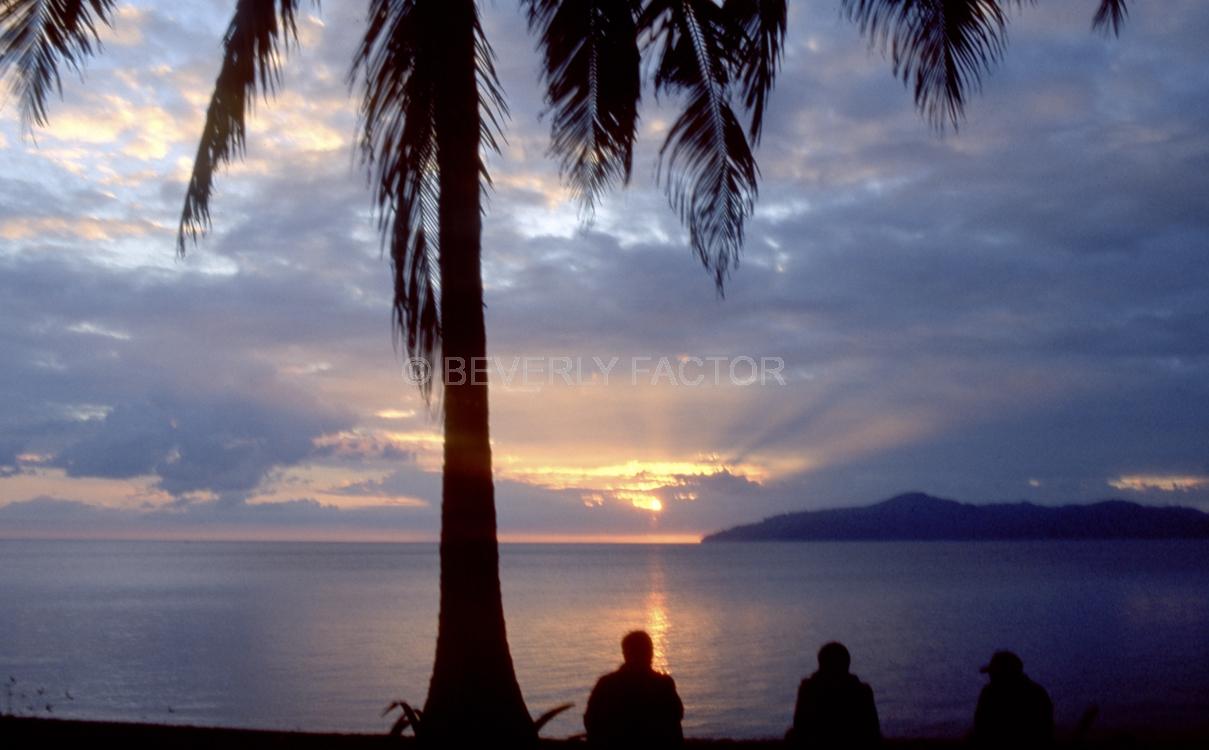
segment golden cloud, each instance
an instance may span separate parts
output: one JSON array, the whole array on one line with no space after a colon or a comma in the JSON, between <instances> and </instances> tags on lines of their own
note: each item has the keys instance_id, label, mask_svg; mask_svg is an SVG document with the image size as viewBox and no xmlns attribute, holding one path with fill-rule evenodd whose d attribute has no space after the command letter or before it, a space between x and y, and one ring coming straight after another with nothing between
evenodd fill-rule
<instances>
[{"instance_id":1,"label":"golden cloud","mask_svg":"<svg viewBox=\"0 0 1209 750\"><path fill-rule=\"evenodd\" d=\"M1164 492L1184 492L1209 487L1209 476L1193 475L1154 475L1139 474L1135 475L1125 475L1108 481L1109 486L1121 490L1140 492L1144 492L1152 490Z\"/></svg>"},{"instance_id":2,"label":"golden cloud","mask_svg":"<svg viewBox=\"0 0 1209 750\"><path fill-rule=\"evenodd\" d=\"M512 457L504 456L499 462L496 474L511 480L555 490L572 490L580 492L582 502L589 508L602 506L609 500L627 504L637 509L657 513L664 511L666 500L689 502L697 499L696 493L682 490L688 479L713 476L726 473L760 484L769 473L762 467L751 464L729 464L709 455L693 461L650 461L632 460L617 464L590 466L570 464L556 465L531 465Z\"/></svg>"},{"instance_id":3,"label":"golden cloud","mask_svg":"<svg viewBox=\"0 0 1209 750\"><path fill-rule=\"evenodd\" d=\"M0 221L0 239L11 240L23 240L48 236L85 240L95 242L142 236L168 231L155 223L144 220L135 221L89 217L77 218L53 217L17 217Z\"/></svg>"}]
</instances>

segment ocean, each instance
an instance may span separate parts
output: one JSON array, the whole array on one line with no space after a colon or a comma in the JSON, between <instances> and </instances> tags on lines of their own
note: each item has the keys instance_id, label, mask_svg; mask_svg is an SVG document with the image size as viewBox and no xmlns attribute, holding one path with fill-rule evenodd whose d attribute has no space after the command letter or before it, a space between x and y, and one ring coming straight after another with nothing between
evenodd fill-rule
<instances>
[{"instance_id":1,"label":"ocean","mask_svg":"<svg viewBox=\"0 0 1209 750\"><path fill-rule=\"evenodd\" d=\"M528 705L535 714L568 700L577 706L547 727L547 736L565 736L582 731L581 714L594 680L620 663L619 638L631 629L646 629L655 640L658 666L673 674L686 707L685 731L688 736L779 737L790 724L797 683L814 668L816 649L827 640L841 640L853 654L853 671L872 685L886 735L959 736L967 731L984 677L977 671L997 648L1013 648L1052 696L1059 725L1070 727L1091 704L1100 707L1099 727L1209 730L1209 543L1201 541L1054 542L786 543L679 546L609 545L503 545L501 554L504 597L513 659ZM379 713L395 697L422 704L432 663L438 600L437 546L420 544L91 541L8 541L0 544L0 708L22 715L308 730L385 731L391 721Z\"/></svg>"}]
</instances>

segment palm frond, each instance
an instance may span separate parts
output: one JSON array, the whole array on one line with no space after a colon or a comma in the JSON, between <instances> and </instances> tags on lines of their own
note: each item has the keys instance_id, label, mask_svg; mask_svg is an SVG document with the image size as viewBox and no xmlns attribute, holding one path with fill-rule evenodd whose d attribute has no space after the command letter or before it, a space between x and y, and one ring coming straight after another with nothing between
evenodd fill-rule
<instances>
[{"instance_id":1,"label":"palm frond","mask_svg":"<svg viewBox=\"0 0 1209 750\"><path fill-rule=\"evenodd\" d=\"M575 704L568 702L557 706L544 712L533 721L535 731L539 733L547 724L559 715L568 710L574 707Z\"/></svg>"},{"instance_id":2,"label":"palm frond","mask_svg":"<svg viewBox=\"0 0 1209 750\"><path fill-rule=\"evenodd\" d=\"M284 48L297 39L296 16L299 0L239 0L223 41L224 57L210 102L181 213L177 239L177 253L184 256L187 237L195 243L211 226L209 203L213 188L213 172L218 165L230 162L233 156L243 156L246 143L246 116L258 90L266 98L274 92L280 81L280 63Z\"/></svg>"},{"instance_id":3,"label":"palm frond","mask_svg":"<svg viewBox=\"0 0 1209 750\"><path fill-rule=\"evenodd\" d=\"M583 0L575 3L558 0L526 0L530 28L539 34L539 45L543 53L542 75L546 86L545 99L551 113L551 153L560 159L560 170L585 209L591 210L599 196L614 185L627 183L630 177L641 93L640 60L636 22L636 5L628 0Z\"/></svg>"},{"instance_id":4,"label":"palm frond","mask_svg":"<svg viewBox=\"0 0 1209 750\"><path fill-rule=\"evenodd\" d=\"M393 319L395 331L410 357L431 359L440 339L438 264L439 242L438 206L440 194L434 107L441 76L427 14L434 12L431 0L372 0L365 38L354 60L350 83L361 77L363 92L360 108L362 161L368 169L384 244L389 246L394 282ZM426 397L431 393L432 377L419 378L419 386Z\"/></svg>"},{"instance_id":5,"label":"palm frond","mask_svg":"<svg viewBox=\"0 0 1209 750\"><path fill-rule=\"evenodd\" d=\"M688 227L694 252L714 277L720 293L731 267L737 264L743 242L745 221L751 216L757 191L758 169L744 129L731 104L732 73L740 67L733 51L740 48L741 31L732 26L722 8L710 0L651 0L640 18L640 32L649 35L651 44L659 47L655 73L655 90L685 97L685 108L673 124L660 151L660 174L671 204Z\"/></svg>"},{"instance_id":6,"label":"palm frond","mask_svg":"<svg viewBox=\"0 0 1209 750\"><path fill-rule=\"evenodd\" d=\"M431 364L441 338L439 264L440 256L439 204L440 198L437 121L437 98L442 94L442 50L438 49L442 0L371 0L366 34L354 58L349 82L362 84L360 152L368 172L383 245L389 247L394 280L393 321L395 333L410 358ZM480 141L489 149L498 150L507 109L494 66L493 54L476 13L474 20L476 77L480 104ZM431 398L436 368L429 366L413 374L425 400ZM491 181L481 156L478 168L485 185Z\"/></svg>"},{"instance_id":7,"label":"palm frond","mask_svg":"<svg viewBox=\"0 0 1209 750\"><path fill-rule=\"evenodd\" d=\"M480 116L482 144L495 153L499 153L500 143L504 140L503 124L510 114L506 99L494 65L495 56L494 51L487 38L475 5L475 13L473 18L475 41L475 64ZM480 157L480 173L484 184L491 185L491 179L484 163ZM435 0L424 0L431 3Z\"/></svg>"},{"instance_id":8,"label":"palm frond","mask_svg":"<svg viewBox=\"0 0 1209 750\"><path fill-rule=\"evenodd\" d=\"M401 700L394 700L381 713L381 717L385 717L397 708L401 711L399 716L388 731L388 736L394 738L402 737L405 730L410 727L417 738L421 737L422 731L423 713L420 709L412 707L408 702Z\"/></svg>"},{"instance_id":9,"label":"palm frond","mask_svg":"<svg viewBox=\"0 0 1209 750\"><path fill-rule=\"evenodd\" d=\"M112 25L114 0L0 0L0 78L12 72L11 90L20 103L21 118L25 128L47 125L47 99L52 90L62 93L60 69L63 65L79 72L85 58L99 49L98 24Z\"/></svg>"},{"instance_id":10,"label":"palm frond","mask_svg":"<svg viewBox=\"0 0 1209 750\"><path fill-rule=\"evenodd\" d=\"M895 75L913 87L916 105L933 125L942 129L948 124L957 129L963 116L968 90L980 88L982 79L1001 58L1005 47L1008 17L1003 5L995 0L843 0L843 8L873 43L890 54Z\"/></svg>"},{"instance_id":11,"label":"palm frond","mask_svg":"<svg viewBox=\"0 0 1209 750\"><path fill-rule=\"evenodd\" d=\"M1119 37L1121 28L1128 14L1126 0L1102 0L1093 19L1093 29L1102 30L1106 33L1110 32Z\"/></svg>"},{"instance_id":12,"label":"palm frond","mask_svg":"<svg viewBox=\"0 0 1209 750\"><path fill-rule=\"evenodd\" d=\"M733 26L742 31L742 45L738 52L738 76L743 88L743 102L750 115L749 132L753 143L758 143L762 132L764 110L779 67L787 25L787 5L785 0L724 0L724 11Z\"/></svg>"}]
</instances>

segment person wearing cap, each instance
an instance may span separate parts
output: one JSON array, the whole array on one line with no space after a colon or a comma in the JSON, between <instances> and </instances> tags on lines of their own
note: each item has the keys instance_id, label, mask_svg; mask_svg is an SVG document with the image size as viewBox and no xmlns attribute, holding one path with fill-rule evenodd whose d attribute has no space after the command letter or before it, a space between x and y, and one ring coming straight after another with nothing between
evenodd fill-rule
<instances>
[{"instance_id":1,"label":"person wearing cap","mask_svg":"<svg viewBox=\"0 0 1209 750\"><path fill-rule=\"evenodd\" d=\"M981 668L981 672L989 676L989 682L981 692L975 712L973 740L976 746L995 748L1024 748L1045 747L1052 744L1054 727L1052 702L1044 688L1032 680L1024 673L1022 660L1012 651L999 651L994 653L990 662Z\"/></svg>"},{"instance_id":2,"label":"person wearing cap","mask_svg":"<svg viewBox=\"0 0 1209 750\"><path fill-rule=\"evenodd\" d=\"M683 744L681 722L685 713L672 677L653 668L653 642L645 631L633 631L622 639L623 663L619 669L600 678L590 695L584 717L589 747L607 748L656 748L679 747Z\"/></svg>"},{"instance_id":3,"label":"person wearing cap","mask_svg":"<svg viewBox=\"0 0 1209 750\"><path fill-rule=\"evenodd\" d=\"M830 748L858 749L876 747L881 741L880 725L871 687L849 672L851 659L848 650L840 642L829 642L818 651L818 670L800 683L794 714L793 727L789 730L786 739L789 746L824 750Z\"/></svg>"}]
</instances>

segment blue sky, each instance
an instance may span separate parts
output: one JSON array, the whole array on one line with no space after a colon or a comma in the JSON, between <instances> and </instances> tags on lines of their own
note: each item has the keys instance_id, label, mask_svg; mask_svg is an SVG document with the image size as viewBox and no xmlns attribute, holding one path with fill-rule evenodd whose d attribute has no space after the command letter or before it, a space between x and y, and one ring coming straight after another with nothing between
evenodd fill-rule
<instances>
[{"instance_id":1,"label":"blue sky","mask_svg":"<svg viewBox=\"0 0 1209 750\"><path fill-rule=\"evenodd\" d=\"M1108 497L1209 507L1209 90L1209 5L1193 0L1136 5L1119 40L1089 32L1094 1L1048 2L1013 14L1008 54L973 101L959 133L937 134L913 111L911 97L830 0L792 3L787 55L759 151L762 191L741 264L720 300L654 179L655 157L673 110L646 93L633 183L584 219L547 154L536 54L517 3L482 4L511 111L502 152L493 156L484 243L489 351L502 362L619 358L622 378L499 383L491 391L501 530L507 539L682 539L777 512L869 502L912 489L973 501L1083 502ZM336 0L305 16L277 99L257 104L246 160L219 176L214 231L180 262L172 254L176 222L232 2L169 3L127 2L82 77L67 75L48 128L25 136L11 100L0 112L0 535L434 539L439 517L440 429L406 379L391 340L389 266L380 256L365 179L355 160L355 102L345 82L365 3ZM778 358L786 383L689 385L631 375L633 359Z\"/></svg>"}]
</instances>

